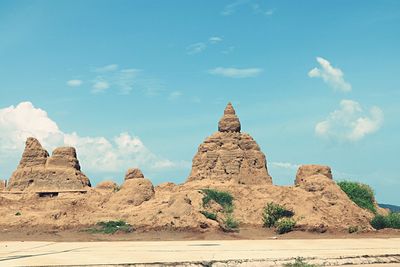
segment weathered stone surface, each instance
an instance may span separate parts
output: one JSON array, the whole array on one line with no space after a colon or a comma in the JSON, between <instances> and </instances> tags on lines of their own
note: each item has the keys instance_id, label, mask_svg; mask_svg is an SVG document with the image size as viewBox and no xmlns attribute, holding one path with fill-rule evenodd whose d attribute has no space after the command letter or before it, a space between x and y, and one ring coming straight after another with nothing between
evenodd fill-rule
<instances>
[{"instance_id":1,"label":"weathered stone surface","mask_svg":"<svg viewBox=\"0 0 400 267\"><path fill-rule=\"evenodd\" d=\"M127 171L125 176L125 180L134 179L139 179L144 178L144 176L140 169L136 168L130 168L132 169L128 169L128 171Z\"/></svg>"},{"instance_id":2,"label":"weathered stone surface","mask_svg":"<svg viewBox=\"0 0 400 267\"><path fill-rule=\"evenodd\" d=\"M119 191L116 192L110 199L110 203L118 206L131 205L136 206L140 205L144 202L149 200L153 197L155 193L154 188L150 180L142 178L143 179L130 179L125 181L121 187Z\"/></svg>"},{"instance_id":3,"label":"weathered stone surface","mask_svg":"<svg viewBox=\"0 0 400 267\"><path fill-rule=\"evenodd\" d=\"M0 191L2 191L6 189L6 180L4 180L0 179Z\"/></svg>"},{"instance_id":4,"label":"weathered stone surface","mask_svg":"<svg viewBox=\"0 0 400 267\"><path fill-rule=\"evenodd\" d=\"M266 164L266 158L258 145L251 136L245 133L240 133L240 123L231 104L229 103L219 124L219 131L209 137L199 146L198 151L193 160L192 170L188 180L189 181L208 179L223 181L233 181L240 184L261 184L263 183L272 184L272 179L268 172ZM233 116L237 119L232 120Z\"/></svg>"},{"instance_id":5,"label":"weathered stone surface","mask_svg":"<svg viewBox=\"0 0 400 267\"><path fill-rule=\"evenodd\" d=\"M21 191L25 190L36 191L47 191L58 192L56 191L82 190L86 187L90 186L90 181L80 170L79 162L77 158L75 149L71 147L63 147L55 149L52 156L50 158L47 151L43 149L38 140L34 138L28 138L26 142L26 146L19 165L12 175L7 186L8 190L12 190Z\"/></svg>"},{"instance_id":6,"label":"weathered stone surface","mask_svg":"<svg viewBox=\"0 0 400 267\"><path fill-rule=\"evenodd\" d=\"M108 190L113 191L117 189L118 187L117 183L116 183L112 181L103 181L101 182L96 185L96 189Z\"/></svg>"},{"instance_id":7,"label":"weathered stone surface","mask_svg":"<svg viewBox=\"0 0 400 267\"><path fill-rule=\"evenodd\" d=\"M296 175L295 184L297 185L304 181L307 178L316 175L322 175L330 179L332 179L332 174L331 169L329 166L319 165L303 165L298 168L298 170Z\"/></svg>"},{"instance_id":8,"label":"weathered stone surface","mask_svg":"<svg viewBox=\"0 0 400 267\"><path fill-rule=\"evenodd\" d=\"M236 115L236 113L231 103L228 103L227 107L225 108L223 117L220 120L218 126L218 131L223 132L240 132L241 130L241 125L239 119Z\"/></svg>"}]
</instances>

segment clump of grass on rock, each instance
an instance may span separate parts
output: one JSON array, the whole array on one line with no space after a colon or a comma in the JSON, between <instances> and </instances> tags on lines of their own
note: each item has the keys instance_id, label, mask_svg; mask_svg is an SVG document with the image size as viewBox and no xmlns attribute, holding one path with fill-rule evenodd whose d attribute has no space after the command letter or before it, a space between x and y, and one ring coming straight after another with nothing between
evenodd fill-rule
<instances>
[{"instance_id":1,"label":"clump of grass on rock","mask_svg":"<svg viewBox=\"0 0 400 267\"><path fill-rule=\"evenodd\" d=\"M91 228L90 227L87 231L91 233L95 233L112 234L119 232L129 233L134 231L134 228L129 224L124 221L120 220L116 221L102 221L97 223L95 227Z\"/></svg>"},{"instance_id":2,"label":"clump of grass on rock","mask_svg":"<svg viewBox=\"0 0 400 267\"><path fill-rule=\"evenodd\" d=\"M207 218L212 220L219 221L222 229L227 232L233 232L238 231L239 226L239 222L234 218L232 214L234 210L233 200L233 196L228 192L220 191L213 189L202 189L201 192L204 193L203 202L203 207L207 208L212 200L213 201L220 205L223 209L223 218L219 220L217 214L212 212L206 211L201 211L202 214Z\"/></svg>"},{"instance_id":3,"label":"clump of grass on rock","mask_svg":"<svg viewBox=\"0 0 400 267\"><path fill-rule=\"evenodd\" d=\"M337 183L341 189L345 192L350 199L360 207L368 210L374 213L376 213L375 201L374 193L371 187L365 184L360 183L356 182L346 181L341 181Z\"/></svg>"},{"instance_id":4,"label":"clump of grass on rock","mask_svg":"<svg viewBox=\"0 0 400 267\"><path fill-rule=\"evenodd\" d=\"M270 228L275 227L277 234L283 234L292 231L296 224L296 221L292 218L294 214L293 211L289 210L283 206L272 202L269 202L265 207L263 211L263 223L264 227Z\"/></svg>"}]
</instances>

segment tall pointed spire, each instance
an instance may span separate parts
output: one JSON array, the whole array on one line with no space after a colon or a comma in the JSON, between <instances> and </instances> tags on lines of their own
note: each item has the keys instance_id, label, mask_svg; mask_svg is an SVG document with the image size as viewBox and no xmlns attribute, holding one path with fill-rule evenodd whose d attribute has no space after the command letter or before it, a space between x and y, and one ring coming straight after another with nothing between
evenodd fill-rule
<instances>
[{"instance_id":1,"label":"tall pointed spire","mask_svg":"<svg viewBox=\"0 0 400 267\"><path fill-rule=\"evenodd\" d=\"M236 113L231 103L229 102L225 108L223 117L220 120L218 126L218 130L221 132L240 132L241 130L241 125L239 119L236 115Z\"/></svg>"}]
</instances>

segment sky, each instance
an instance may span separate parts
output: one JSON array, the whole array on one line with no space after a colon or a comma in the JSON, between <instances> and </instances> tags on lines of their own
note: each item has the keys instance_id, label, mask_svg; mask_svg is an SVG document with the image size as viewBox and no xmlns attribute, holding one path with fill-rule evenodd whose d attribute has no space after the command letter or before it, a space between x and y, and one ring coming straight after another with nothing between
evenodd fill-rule
<instances>
[{"instance_id":1,"label":"sky","mask_svg":"<svg viewBox=\"0 0 400 267\"><path fill-rule=\"evenodd\" d=\"M242 130L252 135L267 157L269 171L276 185L292 185L300 164L321 164L332 166L334 179L358 181L372 186L380 203L400 204L400 165L398 158L400 147L400 1L381 0L293 1L230 0L212 1L122 1L85 0L81 1L39 1L3 0L0 4L0 177L6 180L17 167L27 136L35 136L50 153L56 146L71 145L76 147L82 169L90 178L93 184L110 179L121 183L127 168L140 167L146 176L156 184L168 181L183 183L190 173L191 161L200 143L215 131L226 104L231 100L242 123Z\"/></svg>"}]
</instances>

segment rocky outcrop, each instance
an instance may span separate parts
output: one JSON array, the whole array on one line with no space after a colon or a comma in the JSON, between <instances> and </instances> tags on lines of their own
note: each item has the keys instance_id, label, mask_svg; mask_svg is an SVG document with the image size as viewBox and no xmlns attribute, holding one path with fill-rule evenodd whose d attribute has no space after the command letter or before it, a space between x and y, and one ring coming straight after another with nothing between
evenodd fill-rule
<instances>
[{"instance_id":1,"label":"rocky outcrop","mask_svg":"<svg viewBox=\"0 0 400 267\"><path fill-rule=\"evenodd\" d=\"M96 185L96 189L112 191L116 191L118 188L118 187L117 183L116 183L112 181L103 181L101 182Z\"/></svg>"},{"instance_id":2,"label":"rocky outcrop","mask_svg":"<svg viewBox=\"0 0 400 267\"><path fill-rule=\"evenodd\" d=\"M144 176L140 169L136 168L130 168L132 169L128 169L128 171L127 171L125 176L125 180L133 179L137 179L144 178Z\"/></svg>"},{"instance_id":3,"label":"rocky outcrop","mask_svg":"<svg viewBox=\"0 0 400 267\"><path fill-rule=\"evenodd\" d=\"M82 190L91 185L89 179L80 171L80 167L75 148L67 147L56 148L50 158L48 153L41 145L37 139L33 138L27 138L26 145L21 160L16 170L11 176L7 189L13 191L21 191L25 190L36 191L47 191L52 192Z\"/></svg>"},{"instance_id":4,"label":"rocky outcrop","mask_svg":"<svg viewBox=\"0 0 400 267\"><path fill-rule=\"evenodd\" d=\"M6 180L4 180L0 179L0 191L2 191L6 189Z\"/></svg>"},{"instance_id":5,"label":"rocky outcrop","mask_svg":"<svg viewBox=\"0 0 400 267\"><path fill-rule=\"evenodd\" d=\"M151 181L145 178L142 173L139 169L129 169L126 176L131 177L132 178L125 178L124 182L120 188L110 199L110 203L119 207L127 205L131 205L136 206L140 205L144 202L149 200L153 197L155 193L153 185Z\"/></svg>"},{"instance_id":6,"label":"rocky outcrop","mask_svg":"<svg viewBox=\"0 0 400 267\"><path fill-rule=\"evenodd\" d=\"M241 133L241 127L240 122L231 103L229 103L226 108L218 126L219 131L209 137L199 146L198 151L193 160L192 170L187 182L198 180L208 179L222 181L230 181L240 184L272 184L272 179L268 172L266 164L266 157L254 139L249 134Z\"/></svg>"},{"instance_id":7,"label":"rocky outcrop","mask_svg":"<svg viewBox=\"0 0 400 267\"><path fill-rule=\"evenodd\" d=\"M303 165L298 168L298 170L296 176L295 183L296 185L300 184L307 178L316 175L321 175L326 177L332 180L332 172L330 167L329 166L319 165Z\"/></svg>"}]
</instances>

